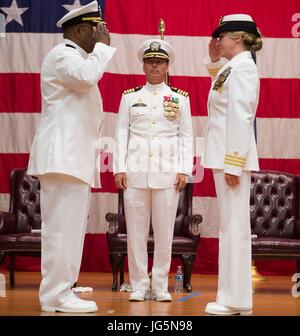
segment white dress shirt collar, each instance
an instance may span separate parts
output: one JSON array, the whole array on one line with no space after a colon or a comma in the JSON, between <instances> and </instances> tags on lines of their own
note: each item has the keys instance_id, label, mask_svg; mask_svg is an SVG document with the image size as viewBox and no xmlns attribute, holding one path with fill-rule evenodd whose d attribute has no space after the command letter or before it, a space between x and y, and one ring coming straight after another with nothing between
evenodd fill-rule
<instances>
[{"instance_id":1,"label":"white dress shirt collar","mask_svg":"<svg viewBox=\"0 0 300 336\"><path fill-rule=\"evenodd\" d=\"M159 84L154 84L156 85L150 84L148 81L145 86L147 90L148 89L151 92L156 92L161 91L166 88L167 85L163 82Z\"/></svg>"}]
</instances>

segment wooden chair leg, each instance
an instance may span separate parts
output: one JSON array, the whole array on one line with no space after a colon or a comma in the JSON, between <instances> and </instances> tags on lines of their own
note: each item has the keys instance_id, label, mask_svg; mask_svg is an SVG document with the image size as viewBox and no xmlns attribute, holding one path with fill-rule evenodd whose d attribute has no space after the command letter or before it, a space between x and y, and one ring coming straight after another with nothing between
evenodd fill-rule
<instances>
[{"instance_id":1,"label":"wooden chair leg","mask_svg":"<svg viewBox=\"0 0 300 336\"><path fill-rule=\"evenodd\" d=\"M120 264L120 284L121 286L124 282L124 256L122 253L122 258Z\"/></svg>"},{"instance_id":2,"label":"wooden chair leg","mask_svg":"<svg viewBox=\"0 0 300 336\"><path fill-rule=\"evenodd\" d=\"M185 288L187 292L192 292L191 279L192 270L194 262L196 258L197 257L193 254L184 254L181 256L182 264L183 262L184 278L184 288Z\"/></svg>"},{"instance_id":3,"label":"wooden chair leg","mask_svg":"<svg viewBox=\"0 0 300 336\"><path fill-rule=\"evenodd\" d=\"M117 285L118 287L117 279L119 268L122 261L122 257L124 256L120 253L116 254L110 254L110 260L112 268L113 278L112 291L117 291Z\"/></svg>"},{"instance_id":4,"label":"wooden chair leg","mask_svg":"<svg viewBox=\"0 0 300 336\"><path fill-rule=\"evenodd\" d=\"M13 288L15 285L14 268L15 264L15 257L12 253L10 256L9 270L10 272L10 288Z\"/></svg>"}]
</instances>

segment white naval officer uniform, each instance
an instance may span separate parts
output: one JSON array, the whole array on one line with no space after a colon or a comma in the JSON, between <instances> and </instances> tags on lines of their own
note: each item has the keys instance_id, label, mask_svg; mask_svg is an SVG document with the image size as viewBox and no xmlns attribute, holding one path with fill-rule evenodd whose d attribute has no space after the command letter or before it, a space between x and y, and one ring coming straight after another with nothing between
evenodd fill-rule
<instances>
[{"instance_id":1,"label":"white naval officer uniform","mask_svg":"<svg viewBox=\"0 0 300 336\"><path fill-rule=\"evenodd\" d=\"M103 121L102 99L97 85L116 49L101 43L96 43L93 52L89 54L71 40L66 39L50 51L43 62L41 72L42 104L41 119L33 141L28 168L28 174L39 176L41 183L42 241L42 273L43 277L40 288L40 299L42 306L56 307L64 303L71 294L71 286L77 279L79 273L88 212L90 186L100 187L100 173L97 168L99 159L99 144L101 128Z\"/></svg>"},{"instance_id":2,"label":"white naval officer uniform","mask_svg":"<svg viewBox=\"0 0 300 336\"><path fill-rule=\"evenodd\" d=\"M217 303L226 306L244 309L252 308L251 250L250 211L249 207L251 170L259 170L258 159L253 125L259 97L259 79L256 66L249 51L245 51L238 54L222 66L223 60L216 63L210 63L210 59L205 61L213 80L208 99L208 121L203 162L204 167L213 169L213 173L220 212L219 255L219 278L217 298ZM240 184L234 188L230 188L225 181L225 173L240 176Z\"/></svg>"},{"instance_id":3,"label":"white naval officer uniform","mask_svg":"<svg viewBox=\"0 0 300 336\"><path fill-rule=\"evenodd\" d=\"M176 89L172 89L164 83L153 85L148 83L144 86L124 92L120 105L116 134L116 149L114 157L114 174L121 173L127 173L127 187L124 193L125 210L128 239L128 259L130 279L133 291L139 290L146 291L150 286L150 280L148 276L148 265L147 242L151 218L154 234L155 245L152 272L152 292L166 292L168 288L168 273L170 268L172 241L179 195L174 186L177 173L191 175L193 163L193 148L192 127L189 98L186 92ZM165 97L172 97L179 100L179 116L174 120L168 120L165 115L164 104Z\"/></svg>"}]
</instances>

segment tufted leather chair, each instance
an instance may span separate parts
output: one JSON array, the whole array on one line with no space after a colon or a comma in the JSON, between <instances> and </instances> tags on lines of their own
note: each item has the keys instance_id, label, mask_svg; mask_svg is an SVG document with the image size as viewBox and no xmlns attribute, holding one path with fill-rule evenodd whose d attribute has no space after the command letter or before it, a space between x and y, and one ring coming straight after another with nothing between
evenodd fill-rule
<instances>
[{"instance_id":1,"label":"tufted leather chair","mask_svg":"<svg viewBox=\"0 0 300 336\"><path fill-rule=\"evenodd\" d=\"M202 221L202 215L192 215L192 203L193 183L188 183L185 189L180 192L179 202L177 212L174 230L174 234L172 248L172 257L180 257L183 264L184 278L184 287L188 292L192 292L191 280L192 268L196 257L196 253L200 238L199 229L199 225ZM124 258L127 254L127 243L126 222L124 210L123 190L119 190L118 195L118 213L110 213L106 214L106 220L110 223L106 235L109 248L109 255L112 268L113 278L112 290L117 291L117 280L118 273L120 268L120 284L124 283ZM154 245L153 232L151 227L148 242L148 254L153 257Z\"/></svg>"},{"instance_id":2,"label":"tufted leather chair","mask_svg":"<svg viewBox=\"0 0 300 336\"><path fill-rule=\"evenodd\" d=\"M11 174L10 179L10 203L8 212L0 212L0 266L7 255L10 257L10 286L13 287L15 283L14 278L14 262L15 256L41 256L41 237L40 232L33 232L32 229L37 231L41 229L40 200L40 185L38 179L26 174L26 168L23 169L14 169Z\"/></svg>"},{"instance_id":3,"label":"tufted leather chair","mask_svg":"<svg viewBox=\"0 0 300 336\"><path fill-rule=\"evenodd\" d=\"M252 234L258 236L252 239L252 255L254 259L262 258L275 258L296 259L297 263L297 272L300 272L300 225L299 210L300 176L281 172L269 171L252 172L251 183L250 206L251 226Z\"/></svg>"}]
</instances>

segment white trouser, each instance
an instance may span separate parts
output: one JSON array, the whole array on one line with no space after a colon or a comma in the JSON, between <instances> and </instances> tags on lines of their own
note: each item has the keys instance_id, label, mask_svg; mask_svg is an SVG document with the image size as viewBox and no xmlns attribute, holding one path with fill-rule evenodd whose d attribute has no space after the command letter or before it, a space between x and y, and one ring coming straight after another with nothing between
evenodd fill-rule
<instances>
[{"instance_id":1,"label":"white trouser","mask_svg":"<svg viewBox=\"0 0 300 336\"><path fill-rule=\"evenodd\" d=\"M251 173L247 171L242 172L240 179L240 184L233 189L226 184L223 170L213 170L213 173L220 212L219 252L219 269L217 303L227 306L243 309L252 308L252 286L251 263L251 238L250 215L249 203L250 195L250 185Z\"/></svg>"},{"instance_id":2,"label":"white trouser","mask_svg":"<svg viewBox=\"0 0 300 336\"><path fill-rule=\"evenodd\" d=\"M148 276L148 264L147 241L149 236L150 222L150 216L152 224L155 244L152 272L152 284L151 288L153 292L163 292L168 290L168 276L171 260L173 235L175 220L179 197L179 192L174 189L136 189L128 187L124 193L124 200L126 221L128 242L128 258L129 274L132 287L134 291L138 289L145 290L150 289L150 280Z\"/></svg>"},{"instance_id":3,"label":"white trouser","mask_svg":"<svg viewBox=\"0 0 300 336\"><path fill-rule=\"evenodd\" d=\"M62 174L47 174L40 177L41 187L41 205L42 227L42 258L41 263L42 281L40 287L40 301L42 306L58 306L65 302L72 293L71 288L73 284L77 281L80 269L88 212L90 189L89 185L74 177Z\"/></svg>"}]
</instances>

